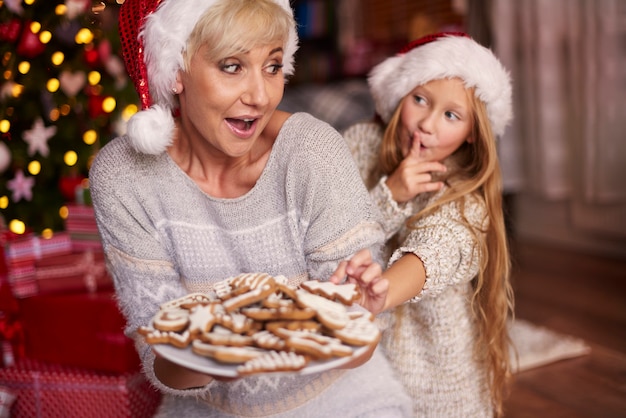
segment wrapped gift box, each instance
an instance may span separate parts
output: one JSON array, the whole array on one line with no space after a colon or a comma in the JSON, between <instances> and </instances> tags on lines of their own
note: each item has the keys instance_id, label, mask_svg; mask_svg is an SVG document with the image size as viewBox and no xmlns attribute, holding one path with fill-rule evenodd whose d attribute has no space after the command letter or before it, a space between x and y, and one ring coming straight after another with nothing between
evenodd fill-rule
<instances>
[{"instance_id":1,"label":"wrapped gift box","mask_svg":"<svg viewBox=\"0 0 626 418\"><path fill-rule=\"evenodd\" d=\"M7 264L11 264L23 262L28 262L37 260L47 256L53 256L67 254L72 251L72 245L70 235L66 232L55 233L51 238L44 238L33 235L26 236L22 238L12 240L7 242L4 247L4 251Z\"/></svg>"},{"instance_id":2,"label":"wrapped gift box","mask_svg":"<svg viewBox=\"0 0 626 418\"><path fill-rule=\"evenodd\" d=\"M112 279L107 272L102 251L94 251L90 250L54 257L47 257L37 261L35 265L35 279L37 283L37 294L60 293L66 293L79 291L86 292L93 292L113 289Z\"/></svg>"},{"instance_id":3,"label":"wrapped gift box","mask_svg":"<svg viewBox=\"0 0 626 418\"><path fill-rule=\"evenodd\" d=\"M105 373L24 359L19 361L13 366L0 369L0 387L6 388L15 398L11 407L11 416L23 418L29 417L44 418L95 418L130 417L134 418L153 417L162 396L147 381L141 372L119 374Z\"/></svg>"},{"instance_id":4,"label":"wrapped gift box","mask_svg":"<svg viewBox=\"0 0 626 418\"><path fill-rule=\"evenodd\" d=\"M13 237L5 241L3 247L4 269L6 269L6 276L15 296L19 298L28 297L38 293L37 283L35 275L35 265L36 261L43 259L71 253L72 249L72 244L69 234L65 232L55 233L51 238L44 238L31 234L25 236Z\"/></svg>"},{"instance_id":5,"label":"wrapped gift box","mask_svg":"<svg viewBox=\"0 0 626 418\"><path fill-rule=\"evenodd\" d=\"M69 233L72 240L72 247L74 251L95 250L102 250L102 246L96 223L94 210L93 206L85 204L67 204L68 214L65 220L65 230Z\"/></svg>"},{"instance_id":6,"label":"wrapped gift box","mask_svg":"<svg viewBox=\"0 0 626 418\"><path fill-rule=\"evenodd\" d=\"M132 341L122 333L126 321L120 312L112 292L57 294L38 295L19 300L19 308L24 338L25 356L36 360L111 372L122 372L139 370L139 360Z\"/></svg>"},{"instance_id":7,"label":"wrapped gift box","mask_svg":"<svg viewBox=\"0 0 626 418\"><path fill-rule=\"evenodd\" d=\"M35 277L35 267L34 262L27 262L13 263L8 265L7 279L12 291L13 295L18 298L28 297L38 293L37 283Z\"/></svg>"}]
</instances>

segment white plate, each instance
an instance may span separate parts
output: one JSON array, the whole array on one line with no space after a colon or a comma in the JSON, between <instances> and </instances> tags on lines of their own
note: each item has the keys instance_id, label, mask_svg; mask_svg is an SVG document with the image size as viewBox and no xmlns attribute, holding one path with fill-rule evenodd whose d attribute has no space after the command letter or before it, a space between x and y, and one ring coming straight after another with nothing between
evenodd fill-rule
<instances>
[{"instance_id":1,"label":"white plate","mask_svg":"<svg viewBox=\"0 0 626 418\"><path fill-rule=\"evenodd\" d=\"M207 357L196 354L192 351L191 346L183 349L167 344L156 344L152 347L157 354L174 363L193 370L215 376L228 377L239 377L237 369L241 364L228 364L219 362ZM281 373L294 373L303 375L322 372L340 367L367 354L367 353L372 346L368 345L359 347L353 346L353 355L344 357L336 357L326 360L318 360L309 362L304 368L298 371L290 372L272 372L272 374ZM357 305L352 305L348 310L362 310L365 309Z\"/></svg>"},{"instance_id":2,"label":"white plate","mask_svg":"<svg viewBox=\"0 0 626 418\"><path fill-rule=\"evenodd\" d=\"M230 377L238 377L237 367L241 364L229 364L223 363L195 354L192 350L190 346L183 349L166 344L155 344L153 347L155 352L170 361L193 370L215 376ZM352 355L345 357L336 357L326 360L312 361L301 370L288 373L294 373L303 375L321 372L340 367L366 354L371 346L355 347Z\"/></svg>"}]
</instances>

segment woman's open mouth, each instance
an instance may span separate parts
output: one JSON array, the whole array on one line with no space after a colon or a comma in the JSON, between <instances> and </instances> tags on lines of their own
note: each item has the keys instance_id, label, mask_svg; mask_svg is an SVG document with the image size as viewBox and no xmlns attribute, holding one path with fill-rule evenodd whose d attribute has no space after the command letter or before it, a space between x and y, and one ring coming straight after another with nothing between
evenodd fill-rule
<instances>
[{"instance_id":1,"label":"woman's open mouth","mask_svg":"<svg viewBox=\"0 0 626 418\"><path fill-rule=\"evenodd\" d=\"M226 122L230 127L233 132L239 136L248 137L254 132L258 119L254 118L237 119L233 118L226 118Z\"/></svg>"}]
</instances>

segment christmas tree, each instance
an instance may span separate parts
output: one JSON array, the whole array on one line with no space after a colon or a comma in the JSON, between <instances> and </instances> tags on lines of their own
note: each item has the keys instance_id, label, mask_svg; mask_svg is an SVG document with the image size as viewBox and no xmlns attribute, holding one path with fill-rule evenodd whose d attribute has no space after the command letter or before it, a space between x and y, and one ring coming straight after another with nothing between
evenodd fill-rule
<instances>
[{"instance_id":1,"label":"christmas tree","mask_svg":"<svg viewBox=\"0 0 626 418\"><path fill-rule=\"evenodd\" d=\"M48 234L62 229L65 204L88 201L88 170L93 157L105 143L125 131L125 122L137 110L138 98L124 68L118 34L117 20L119 5L114 2L94 2L86 0L0 0L0 56L2 60L2 77L0 81L0 216L14 233L32 232Z\"/></svg>"}]
</instances>

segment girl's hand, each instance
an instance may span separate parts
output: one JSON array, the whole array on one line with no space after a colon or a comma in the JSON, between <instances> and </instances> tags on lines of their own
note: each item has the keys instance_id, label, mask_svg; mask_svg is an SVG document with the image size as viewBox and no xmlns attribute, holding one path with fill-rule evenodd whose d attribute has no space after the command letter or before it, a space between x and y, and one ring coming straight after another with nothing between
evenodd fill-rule
<instances>
[{"instance_id":1,"label":"girl's hand","mask_svg":"<svg viewBox=\"0 0 626 418\"><path fill-rule=\"evenodd\" d=\"M434 161L425 161L420 158L420 149L421 145L419 133L414 133L413 137L414 139L408 154L401 162L394 172L389 175L386 183L392 194L393 199L399 203L403 203L413 199L420 193L429 192L440 190L444 183L440 181L432 181L432 172L445 172L446 168L442 163Z\"/></svg>"},{"instance_id":2,"label":"girl's hand","mask_svg":"<svg viewBox=\"0 0 626 418\"><path fill-rule=\"evenodd\" d=\"M359 287L361 294L361 298L357 303L376 315L384 309L389 285L388 281L382 277L382 267L373 261L369 250L365 249L356 253L351 259L342 261L330 278L330 281L336 284L342 284L346 278L345 283L354 283Z\"/></svg>"}]
</instances>

